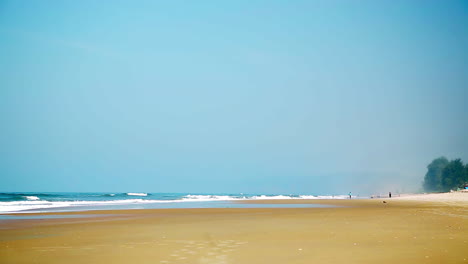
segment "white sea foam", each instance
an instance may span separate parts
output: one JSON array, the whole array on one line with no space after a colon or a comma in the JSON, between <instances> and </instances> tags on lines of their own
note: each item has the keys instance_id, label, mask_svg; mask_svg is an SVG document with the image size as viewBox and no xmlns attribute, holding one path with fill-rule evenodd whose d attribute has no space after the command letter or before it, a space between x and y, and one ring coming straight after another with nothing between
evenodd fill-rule
<instances>
[{"instance_id":1,"label":"white sea foam","mask_svg":"<svg viewBox=\"0 0 468 264\"><path fill-rule=\"evenodd\" d=\"M347 195L337 195L333 196L317 196L317 199L347 199L350 197ZM352 196L352 198L357 198L356 196Z\"/></svg>"},{"instance_id":2,"label":"white sea foam","mask_svg":"<svg viewBox=\"0 0 468 264\"><path fill-rule=\"evenodd\" d=\"M173 202L175 201L153 200L131 199L125 200L103 201L57 201L53 202L47 201L24 201L4 202L0 202L0 213L18 212L27 210L38 209L44 209L66 207L92 206L115 205L135 204L144 203L164 203Z\"/></svg>"},{"instance_id":3,"label":"white sea foam","mask_svg":"<svg viewBox=\"0 0 468 264\"><path fill-rule=\"evenodd\" d=\"M261 200L268 200L273 199L271 200L280 199L297 199L299 198L289 196L281 195L274 195L276 196L270 195L272 196L265 195L261 195L259 196L254 196L250 199Z\"/></svg>"},{"instance_id":4,"label":"white sea foam","mask_svg":"<svg viewBox=\"0 0 468 264\"><path fill-rule=\"evenodd\" d=\"M40 200L40 198L36 196L24 196L27 200L32 201Z\"/></svg>"},{"instance_id":5,"label":"white sea foam","mask_svg":"<svg viewBox=\"0 0 468 264\"><path fill-rule=\"evenodd\" d=\"M302 199L321 199L317 196L309 195L300 195L299 198Z\"/></svg>"},{"instance_id":6,"label":"white sea foam","mask_svg":"<svg viewBox=\"0 0 468 264\"><path fill-rule=\"evenodd\" d=\"M197 202L204 201L223 201L238 200L245 199L245 197L243 198L238 198L226 195L187 195L181 199L183 200L181 201L199 201Z\"/></svg>"},{"instance_id":7,"label":"white sea foam","mask_svg":"<svg viewBox=\"0 0 468 264\"><path fill-rule=\"evenodd\" d=\"M22 201L0 202L0 213L25 212L35 212L42 209L46 211L51 208L64 208L65 211L69 207L82 207L82 210L91 207L111 205L132 205L158 203L170 203L193 202L227 201L246 200L266 200L289 199L347 199L348 195L326 196L300 195L296 196L280 195L261 195L251 196L209 195L186 195L175 200L163 200L141 199L130 199L99 201L50 201L42 200L35 196L23 196L29 201ZM125 193L129 196L147 196L147 193ZM35 211L28 211L26 210L34 210Z\"/></svg>"},{"instance_id":8,"label":"white sea foam","mask_svg":"<svg viewBox=\"0 0 468 264\"><path fill-rule=\"evenodd\" d=\"M290 196L284 195L261 195L257 196L254 196L248 199L263 200L267 200L286 199L346 199L349 197L346 195L326 195L322 196L306 195ZM355 196L353 196L353 198L358 198Z\"/></svg>"},{"instance_id":9,"label":"white sea foam","mask_svg":"<svg viewBox=\"0 0 468 264\"><path fill-rule=\"evenodd\" d=\"M125 193L129 196L148 196L148 194L146 193Z\"/></svg>"},{"instance_id":10,"label":"white sea foam","mask_svg":"<svg viewBox=\"0 0 468 264\"><path fill-rule=\"evenodd\" d=\"M322 196L304 195L300 195L299 198L302 199L346 199L350 196L344 195L330 195ZM354 195L353 198L356 198Z\"/></svg>"}]
</instances>

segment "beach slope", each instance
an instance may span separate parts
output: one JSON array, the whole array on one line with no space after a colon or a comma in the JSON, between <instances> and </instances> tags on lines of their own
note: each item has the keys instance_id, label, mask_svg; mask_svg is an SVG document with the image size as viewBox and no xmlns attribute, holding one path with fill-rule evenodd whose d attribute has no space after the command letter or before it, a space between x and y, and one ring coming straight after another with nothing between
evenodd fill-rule
<instances>
[{"instance_id":1,"label":"beach slope","mask_svg":"<svg viewBox=\"0 0 468 264\"><path fill-rule=\"evenodd\" d=\"M0 221L0 263L210 263L269 263L426 263L468 263L468 207L466 201L448 203L400 198L396 199L343 200L260 201L275 203L319 203L337 206L328 208L259 208L171 209L82 212L91 216L83 218L12 220Z\"/></svg>"}]
</instances>

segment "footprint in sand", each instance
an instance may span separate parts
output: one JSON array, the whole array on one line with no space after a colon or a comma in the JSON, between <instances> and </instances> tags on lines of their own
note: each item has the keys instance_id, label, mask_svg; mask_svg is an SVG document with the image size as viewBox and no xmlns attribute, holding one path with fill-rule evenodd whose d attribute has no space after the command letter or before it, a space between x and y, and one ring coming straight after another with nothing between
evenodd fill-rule
<instances>
[{"instance_id":1,"label":"footprint in sand","mask_svg":"<svg viewBox=\"0 0 468 264\"><path fill-rule=\"evenodd\" d=\"M244 241L228 240L222 240L214 241L214 240L210 242L194 241L176 241L176 243L184 245L179 249L174 251L168 256L172 259L168 260L162 260L159 262L164 264L172 263L185 263L196 256L199 264L229 264L229 254L239 249L239 247L249 242Z\"/></svg>"}]
</instances>

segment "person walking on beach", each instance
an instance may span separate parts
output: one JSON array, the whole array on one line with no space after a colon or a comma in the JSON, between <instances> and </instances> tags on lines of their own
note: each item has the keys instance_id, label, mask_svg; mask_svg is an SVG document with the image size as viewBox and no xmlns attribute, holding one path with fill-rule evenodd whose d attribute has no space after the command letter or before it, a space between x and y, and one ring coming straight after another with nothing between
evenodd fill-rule
<instances>
[{"instance_id":1,"label":"person walking on beach","mask_svg":"<svg viewBox=\"0 0 468 264\"><path fill-rule=\"evenodd\" d=\"M390 191L389 193L389 197L390 199L392 195Z\"/></svg>"},{"instance_id":2,"label":"person walking on beach","mask_svg":"<svg viewBox=\"0 0 468 264\"><path fill-rule=\"evenodd\" d=\"M349 194L349 198L350 200L352 196L350 191L349 193L348 196Z\"/></svg>"}]
</instances>

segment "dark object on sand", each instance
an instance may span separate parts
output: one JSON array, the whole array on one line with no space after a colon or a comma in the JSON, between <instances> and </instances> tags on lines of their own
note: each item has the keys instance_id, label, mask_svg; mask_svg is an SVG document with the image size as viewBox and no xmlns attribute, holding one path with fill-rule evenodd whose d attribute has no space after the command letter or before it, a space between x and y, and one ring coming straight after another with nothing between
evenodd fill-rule
<instances>
[{"instance_id":1,"label":"dark object on sand","mask_svg":"<svg viewBox=\"0 0 468 264\"><path fill-rule=\"evenodd\" d=\"M383 203L388 203L385 201L383 201Z\"/></svg>"},{"instance_id":2,"label":"dark object on sand","mask_svg":"<svg viewBox=\"0 0 468 264\"><path fill-rule=\"evenodd\" d=\"M391 192L389 192L389 198L393 197L392 196Z\"/></svg>"}]
</instances>

